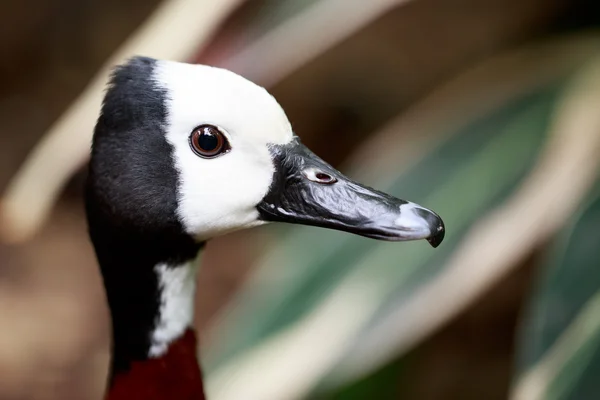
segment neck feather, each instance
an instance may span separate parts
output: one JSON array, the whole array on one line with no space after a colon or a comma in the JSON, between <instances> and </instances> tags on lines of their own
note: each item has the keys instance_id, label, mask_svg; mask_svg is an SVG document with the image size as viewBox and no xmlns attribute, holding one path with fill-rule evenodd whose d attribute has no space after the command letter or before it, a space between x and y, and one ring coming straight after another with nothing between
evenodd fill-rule
<instances>
[{"instance_id":1,"label":"neck feather","mask_svg":"<svg viewBox=\"0 0 600 400\"><path fill-rule=\"evenodd\" d=\"M159 307L154 328L151 333L150 340L149 357L154 358L159 357L165 354L170 344L175 340L182 336L186 329L192 326L194 311L194 301L196 282L196 264L193 260L180 265L170 265L166 263L161 263L155 266L154 271L158 279Z\"/></svg>"},{"instance_id":2,"label":"neck feather","mask_svg":"<svg viewBox=\"0 0 600 400\"><path fill-rule=\"evenodd\" d=\"M197 394L202 392L201 375L196 354L196 341L192 328L197 264L196 259L202 245L180 236L177 241L171 237L141 238L131 234L102 236L92 234L103 277L112 318L113 332L113 353L108 400L132 399L157 400L172 398L172 393L180 393L176 399L204 399ZM142 381L156 396L138 395ZM172 392L175 387L179 388L177 392ZM186 397L189 391L191 397Z\"/></svg>"}]
</instances>

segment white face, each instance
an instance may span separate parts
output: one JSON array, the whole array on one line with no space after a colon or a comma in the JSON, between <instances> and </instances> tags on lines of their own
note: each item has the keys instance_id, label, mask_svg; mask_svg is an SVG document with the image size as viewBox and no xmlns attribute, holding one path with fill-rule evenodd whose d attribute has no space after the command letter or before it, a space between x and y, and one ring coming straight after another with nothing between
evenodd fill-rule
<instances>
[{"instance_id":1,"label":"white face","mask_svg":"<svg viewBox=\"0 0 600 400\"><path fill-rule=\"evenodd\" d=\"M212 67L164 61L159 61L154 76L157 85L168 92L166 139L174 148L174 163L180 177L178 198L179 202L178 215L188 233L202 240L235 230L261 224L256 206L268 192L275 168L267 145L289 143L293 137L292 128L283 110L274 98L263 88L229 71ZM204 124L217 126L228 140L231 147L230 152L211 159L199 157L190 147L189 138L194 128Z\"/></svg>"}]
</instances>

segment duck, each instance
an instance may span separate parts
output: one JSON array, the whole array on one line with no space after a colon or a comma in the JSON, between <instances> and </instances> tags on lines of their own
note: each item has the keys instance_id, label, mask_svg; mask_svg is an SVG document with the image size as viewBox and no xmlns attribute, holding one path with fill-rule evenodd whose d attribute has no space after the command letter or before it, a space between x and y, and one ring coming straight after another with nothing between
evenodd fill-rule
<instances>
[{"instance_id":1,"label":"duck","mask_svg":"<svg viewBox=\"0 0 600 400\"><path fill-rule=\"evenodd\" d=\"M205 400L202 375L197 353L198 339L193 327L195 285L199 261L209 239L235 231L275 222L306 225L343 231L379 240L400 241L425 239L436 248L445 236L444 222L434 211L353 181L320 158L301 142L281 106L266 89L229 70L206 65L135 56L112 69L94 130L85 186L85 210L89 235L101 273L112 323L111 363L106 386L105 400Z\"/></svg>"}]
</instances>

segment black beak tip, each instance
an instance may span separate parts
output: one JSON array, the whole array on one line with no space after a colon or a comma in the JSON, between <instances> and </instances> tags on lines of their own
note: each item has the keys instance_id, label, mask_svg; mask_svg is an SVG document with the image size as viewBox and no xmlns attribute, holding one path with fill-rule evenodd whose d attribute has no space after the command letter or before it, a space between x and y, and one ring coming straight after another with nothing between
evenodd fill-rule
<instances>
[{"instance_id":1,"label":"black beak tip","mask_svg":"<svg viewBox=\"0 0 600 400\"><path fill-rule=\"evenodd\" d=\"M445 236L445 226L443 221L437 214L433 212L428 210L423 209L417 211L427 222L429 226L430 230L430 235L427 240L433 248L437 248L441 243Z\"/></svg>"},{"instance_id":2,"label":"black beak tip","mask_svg":"<svg viewBox=\"0 0 600 400\"><path fill-rule=\"evenodd\" d=\"M434 228L432 225L432 233L430 237L427 240L433 248L437 248L441 243L443 240L445 236L445 228L442 220L440 219L438 224Z\"/></svg>"}]
</instances>

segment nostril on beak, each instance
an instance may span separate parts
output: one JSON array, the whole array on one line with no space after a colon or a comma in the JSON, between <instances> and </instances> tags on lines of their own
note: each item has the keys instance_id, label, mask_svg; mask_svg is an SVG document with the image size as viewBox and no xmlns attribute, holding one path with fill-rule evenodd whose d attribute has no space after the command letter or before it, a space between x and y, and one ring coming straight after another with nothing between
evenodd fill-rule
<instances>
[{"instance_id":1,"label":"nostril on beak","mask_svg":"<svg viewBox=\"0 0 600 400\"><path fill-rule=\"evenodd\" d=\"M439 246L443 240L445 236L445 227L443 222L441 218L436 214L428 210L424 209L419 209L415 212L427 221L430 231L430 235L427 239L431 246L435 248Z\"/></svg>"},{"instance_id":2,"label":"nostril on beak","mask_svg":"<svg viewBox=\"0 0 600 400\"><path fill-rule=\"evenodd\" d=\"M313 168L308 168L302 171L304 176L311 181L316 183L323 184L332 184L338 181L336 178L329 174L320 170Z\"/></svg>"},{"instance_id":3,"label":"nostril on beak","mask_svg":"<svg viewBox=\"0 0 600 400\"><path fill-rule=\"evenodd\" d=\"M321 182L329 182L333 180L333 177L325 173L321 172L317 173L316 172L315 177Z\"/></svg>"}]
</instances>

